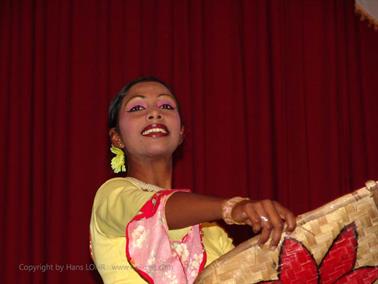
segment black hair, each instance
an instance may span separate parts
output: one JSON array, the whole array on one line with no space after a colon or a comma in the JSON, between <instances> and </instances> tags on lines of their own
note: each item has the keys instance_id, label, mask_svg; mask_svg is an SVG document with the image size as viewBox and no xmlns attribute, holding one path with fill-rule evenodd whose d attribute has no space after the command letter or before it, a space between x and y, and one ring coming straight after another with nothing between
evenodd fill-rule
<instances>
[{"instance_id":1,"label":"black hair","mask_svg":"<svg viewBox=\"0 0 378 284\"><path fill-rule=\"evenodd\" d=\"M118 129L118 121L119 113L123 99L127 94L128 91L135 85L142 82L157 82L163 85L164 86L171 92L175 99L177 104L177 109L180 115L180 111L179 104L173 92L171 87L166 83L158 78L153 76L143 76L145 77L140 77L131 81L124 86L117 94L113 99L109 107L108 116L108 125L109 129L114 128Z\"/></svg>"}]
</instances>

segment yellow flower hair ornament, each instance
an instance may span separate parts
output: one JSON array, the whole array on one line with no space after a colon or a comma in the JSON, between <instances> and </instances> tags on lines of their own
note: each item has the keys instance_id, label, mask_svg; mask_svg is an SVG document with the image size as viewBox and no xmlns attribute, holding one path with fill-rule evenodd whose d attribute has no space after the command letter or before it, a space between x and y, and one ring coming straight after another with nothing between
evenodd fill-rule
<instances>
[{"instance_id":1,"label":"yellow flower hair ornament","mask_svg":"<svg viewBox=\"0 0 378 284\"><path fill-rule=\"evenodd\" d=\"M116 155L116 156L112 158L111 163L111 168L113 169L114 173L125 172L126 172L125 159L125 155L122 149L116 147L112 145L110 149L111 152Z\"/></svg>"}]
</instances>

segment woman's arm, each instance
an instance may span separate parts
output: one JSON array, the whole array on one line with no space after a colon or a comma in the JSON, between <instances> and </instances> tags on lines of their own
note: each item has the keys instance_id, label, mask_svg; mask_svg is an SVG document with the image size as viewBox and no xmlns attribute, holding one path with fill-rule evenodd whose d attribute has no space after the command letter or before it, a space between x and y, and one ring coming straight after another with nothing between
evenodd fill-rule
<instances>
[{"instance_id":1,"label":"woman's arm","mask_svg":"<svg viewBox=\"0 0 378 284\"><path fill-rule=\"evenodd\" d=\"M296 219L293 213L275 201L269 200L256 201L246 200L238 203L234 206L231 212L231 216L236 222L249 224L255 233L261 232L259 243L263 244L272 236L271 245L273 247L277 246L284 228L288 232L294 231L296 224ZM170 229L177 229L201 223L222 219L222 209L226 201L225 199L190 193L177 192L168 199L165 210L167 222Z\"/></svg>"}]
</instances>

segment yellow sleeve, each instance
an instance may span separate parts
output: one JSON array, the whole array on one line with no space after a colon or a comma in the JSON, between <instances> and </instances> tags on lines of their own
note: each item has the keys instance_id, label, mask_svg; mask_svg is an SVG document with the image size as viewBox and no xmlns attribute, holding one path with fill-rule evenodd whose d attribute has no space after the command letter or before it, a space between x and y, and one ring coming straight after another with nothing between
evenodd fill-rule
<instances>
[{"instance_id":1,"label":"yellow sleeve","mask_svg":"<svg viewBox=\"0 0 378 284\"><path fill-rule=\"evenodd\" d=\"M142 190L132 183L124 178L113 178L104 183L99 189L96 195L94 202L93 209L96 227L102 234L108 237L124 237L126 226L137 213L140 209L155 193Z\"/></svg>"},{"instance_id":2,"label":"yellow sleeve","mask_svg":"<svg viewBox=\"0 0 378 284\"><path fill-rule=\"evenodd\" d=\"M203 242L207 253L207 261L206 266L208 265L219 257L225 254L234 248L233 242L232 240L225 231L225 230L215 223L202 223L203 238Z\"/></svg>"}]
</instances>

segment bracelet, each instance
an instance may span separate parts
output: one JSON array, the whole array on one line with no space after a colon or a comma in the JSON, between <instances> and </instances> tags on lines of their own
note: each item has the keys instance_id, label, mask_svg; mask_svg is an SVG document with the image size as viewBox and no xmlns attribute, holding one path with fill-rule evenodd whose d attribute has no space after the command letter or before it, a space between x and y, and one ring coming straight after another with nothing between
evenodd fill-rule
<instances>
[{"instance_id":1,"label":"bracelet","mask_svg":"<svg viewBox=\"0 0 378 284\"><path fill-rule=\"evenodd\" d=\"M232 211L236 204L237 204L242 201L247 200L249 200L249 198L243 197L233 197L233 198L226 200L222 205L222 217L226 224L233 225L231 224L243 225L246 223L241 223L234 220L231 215Z\"/></svg>"}]
</instances>

